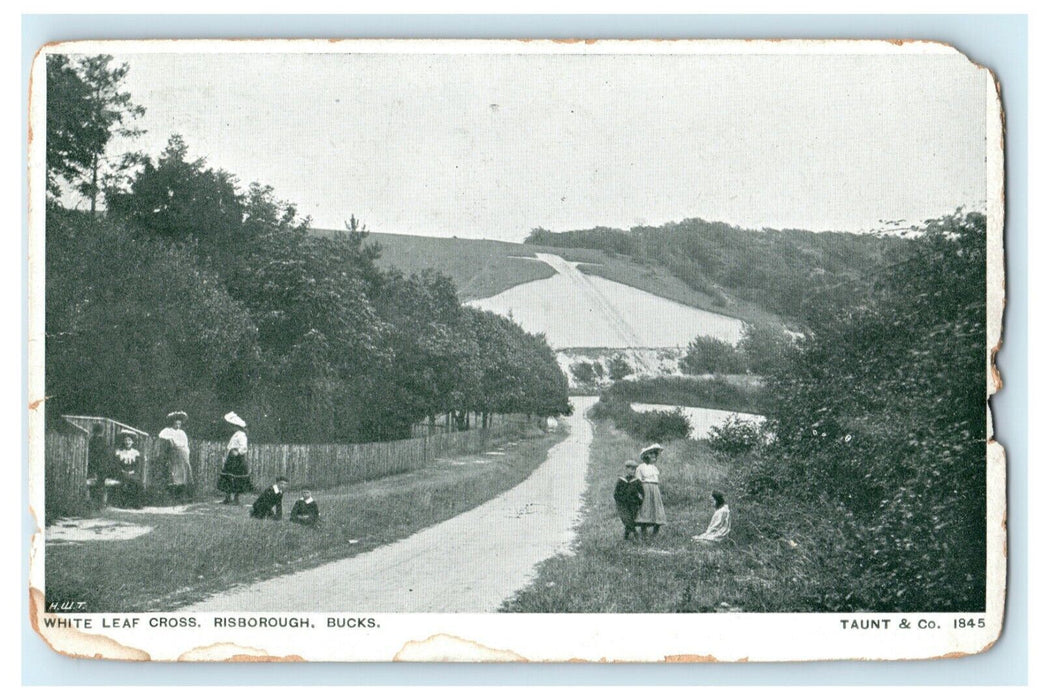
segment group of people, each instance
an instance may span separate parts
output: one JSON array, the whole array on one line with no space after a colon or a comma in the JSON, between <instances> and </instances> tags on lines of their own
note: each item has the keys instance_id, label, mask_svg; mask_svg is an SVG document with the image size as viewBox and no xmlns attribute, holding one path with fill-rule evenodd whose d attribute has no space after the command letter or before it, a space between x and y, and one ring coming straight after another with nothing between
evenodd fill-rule
<instances>
[{"instance_id":1,"label":"group of people","mask_svg":"<svg viewBox=\"0 0 1042 700\"><path fill-rule=\"evenodd\" d=\"M656 442L640 451L641 463L628 459L624 464L625 473L615 482L614 499L618 515L624 526L624 540L647 540L656 537L666 522L665 508L660 488L660 472L657 461L664 448ZM722 492L712 491L714 513L705 532L693 537L695 541L712 542L724 539L730 533L730 511Z\"/></svg>"},{"instance_id":2,"label":"group of people","mask_svg":"<svg viewBox=\"0 0 1042 700\"><path fill-rule=\"evenodd\" d=\"M281 520L283 516L283 497L288 487L288 480L283 476L279 476L258 498L251 507L251 517L258 519L266 519ZM290 521L301 525L314 526L319 523L319 512L318 505L309 490L304 489L290 512Z\"/></svg>"},{"instance_id":3,"label":"group of people","mask_svg":"<svg viewBox=\"0 0 1042 700\"><path fill-rule=\"evenodd\" d=\"M115 450L109 450L102 425L94 424L88 447L87 485L92 499L103 506L110 505L140 510L144 502L143 472L145 461L136 446L137 433L126 429L119 431ZM154 477L157 484L162 484L174 501L183 503L191 499L191 488L194 481L191 464L189 439L184 429L188 416L184 411L173 411L167 415L167 424L158 435L157 461ZM232 432L216 487L224 494L223 505L239 505L240 495L253 490L247 462L248 444L245 421L233 411L222 417ZM251 516L258 518L282 519L282 497L288 482L281 475L275 483L263 492L251 508ZM291 521L306 525L316 525L319 519L318 507L310 491L304 490L291 511Z\"/></svg>"}]
</instances>

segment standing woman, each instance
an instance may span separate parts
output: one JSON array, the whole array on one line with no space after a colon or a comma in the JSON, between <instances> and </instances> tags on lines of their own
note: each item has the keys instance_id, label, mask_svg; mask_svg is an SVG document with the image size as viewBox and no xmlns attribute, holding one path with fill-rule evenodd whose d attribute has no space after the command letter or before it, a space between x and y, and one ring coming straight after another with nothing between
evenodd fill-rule
<instances>
[{"instance_id":1,"label":"standing woman","mask_svg":"<svg viewBox=\"0 0 1042 700\"><path fill-rule=\"evenodd\" d=\"M174 411L167 415L168 425L159 434L160 464L164 464L164 471L163 476L172 495L177 502L184 502L187 498L191 480L190 451L188 437L182 427L188 416L184 411Z\"/></svg>"},{"instance_id":2,"label":"standing woman","mask_svg":"<svg viewBox=\"0 0 1042 700\"><path fill-rule=\"evenodd\" d=\"M644 492L644 499L635 520L636 525L640 528L642 539L648 539L648 527L652 528L651 537L657 536L661 526L666 523L664 506L659 486L660 473L656 463L663 448L660 444L656 443L643 449L640 454L642 463L637 469L635 476L641 481Z\"/></svg>"},{"instance_id":3,"label":"standing woman","mask_svg":"<svg viewBox=\"0 0 1042 700\"><path fill-rule=\"evenodd\" d=\"M226 422L235 427L235 431L229 442L223 468L218 482L217 489L225 493L223 504L239 504L239 495L252 490L246 459L248 443L245 430L246 422L234 412L230 412L223 417Z\"/></svg>"}]
</instances>

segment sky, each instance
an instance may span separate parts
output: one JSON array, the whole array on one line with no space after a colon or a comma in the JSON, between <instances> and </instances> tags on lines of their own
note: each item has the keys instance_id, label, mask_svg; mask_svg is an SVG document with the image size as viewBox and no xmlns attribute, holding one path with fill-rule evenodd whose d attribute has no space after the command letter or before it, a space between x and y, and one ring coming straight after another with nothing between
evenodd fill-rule
<instances>
[{"instance_id":1,"label":"sky","mask_svg":"<svg viewBox=\"0 0 1042 700\"><path fill-rule=\"evenodd\" d=\"M985 198L985 73L957 54L891 55L705 55L371 54L342 52L323 54L115 54L130 67L125 86L148 111L138 124L148 132L133 144L155 157L173 132L183 135L191 155L236 175L244 187L253 180L273 186L278 197L292 202L320 228L340 228L353 213L372 231L521 241L535 227L559 230L605 226L626 228L698 217L748 227L862 231L879 227L880 220L918 221L952 212L958 205L981 209Z\"/></svg>"}]
</instances>

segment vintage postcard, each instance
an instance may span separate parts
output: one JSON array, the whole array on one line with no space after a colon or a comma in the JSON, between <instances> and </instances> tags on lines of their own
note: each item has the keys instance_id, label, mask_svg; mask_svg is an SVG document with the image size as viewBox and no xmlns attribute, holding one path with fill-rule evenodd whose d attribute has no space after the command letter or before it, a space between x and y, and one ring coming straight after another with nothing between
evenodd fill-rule
<instances>
[{"instance_id":1,"label":"vintage postcard","mask_svg":"<svg viewBox=\"0 0 1042 700\"><path fill-rule=\"evenodd\" d=\"M731 662L839 659L923 659L983 653L1001 636L1005 595L1005 458L993 435L988 400L1002 385L996 369L1003 309L1003 116L995 75L953 47L935 42L831 41L251 40L247 41L82 41L43 46L33 64L30 111L30 505L39 525L31 546L31 625L59 654L131 660Z\"/></svg>"}]
</instances>

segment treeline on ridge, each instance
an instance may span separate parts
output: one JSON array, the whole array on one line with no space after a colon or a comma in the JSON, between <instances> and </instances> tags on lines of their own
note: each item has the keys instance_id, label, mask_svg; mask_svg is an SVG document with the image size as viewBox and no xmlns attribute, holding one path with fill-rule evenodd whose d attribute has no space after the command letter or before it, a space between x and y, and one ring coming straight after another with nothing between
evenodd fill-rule
<instances>
[{"instance_id":1,"label":"treeline on ridge","mask_svg":"<svg viewBox=\"0 0 1042 700\"><path fill-rule=\"evenodd\" d=\"M844 302L835 295L844 294L846 299L855 299L869 283L866 272L885 258L889 249L905 245L900 237L787 229L752 230L696 217L657 226L637 226L627 230L605 227L557 232L541 228L534 229L524 241L529 244L568 248L597 249L611 255L625 256L639 263L662 266L694 290L709 295L720 310L727 311L729 294L755 304L786 319L802 321L810 308L826 299Z\"/></svg>"},{"instance_id":2,"label":"treeline on ridge","mask_svg":"<svg viewBox=\"0 0 1042 700\"><path fill-rule=\"evenodd\" d=\"M114 134L133 135L128 125L140 110L120 88L126 66L111 67L111 57L87 57L76 63L61 55L48 58L48 203L46 213L46 388L48 419L66 413L105 415L145 429L155 429L169 410L186 409L195 435L215 434L219 417L232 408L248 418L254 439L276 442L352 442L408 438L412 424L440 413L559 415L568 411L567 382L543 336L530 335L509 320L461 305L452 280L431 270L409 275L378 269L379 247L367 242L365 229L352 217L345 232L326 237L309 235L309 221L267 187L255 183L243 190L233 175L189 157L187 144L175 134L158 158L139 153L117 159L106 152ZM87 197L95 213L73 210L64 203L70 190Z\"/></svg>"}]
</instances>

